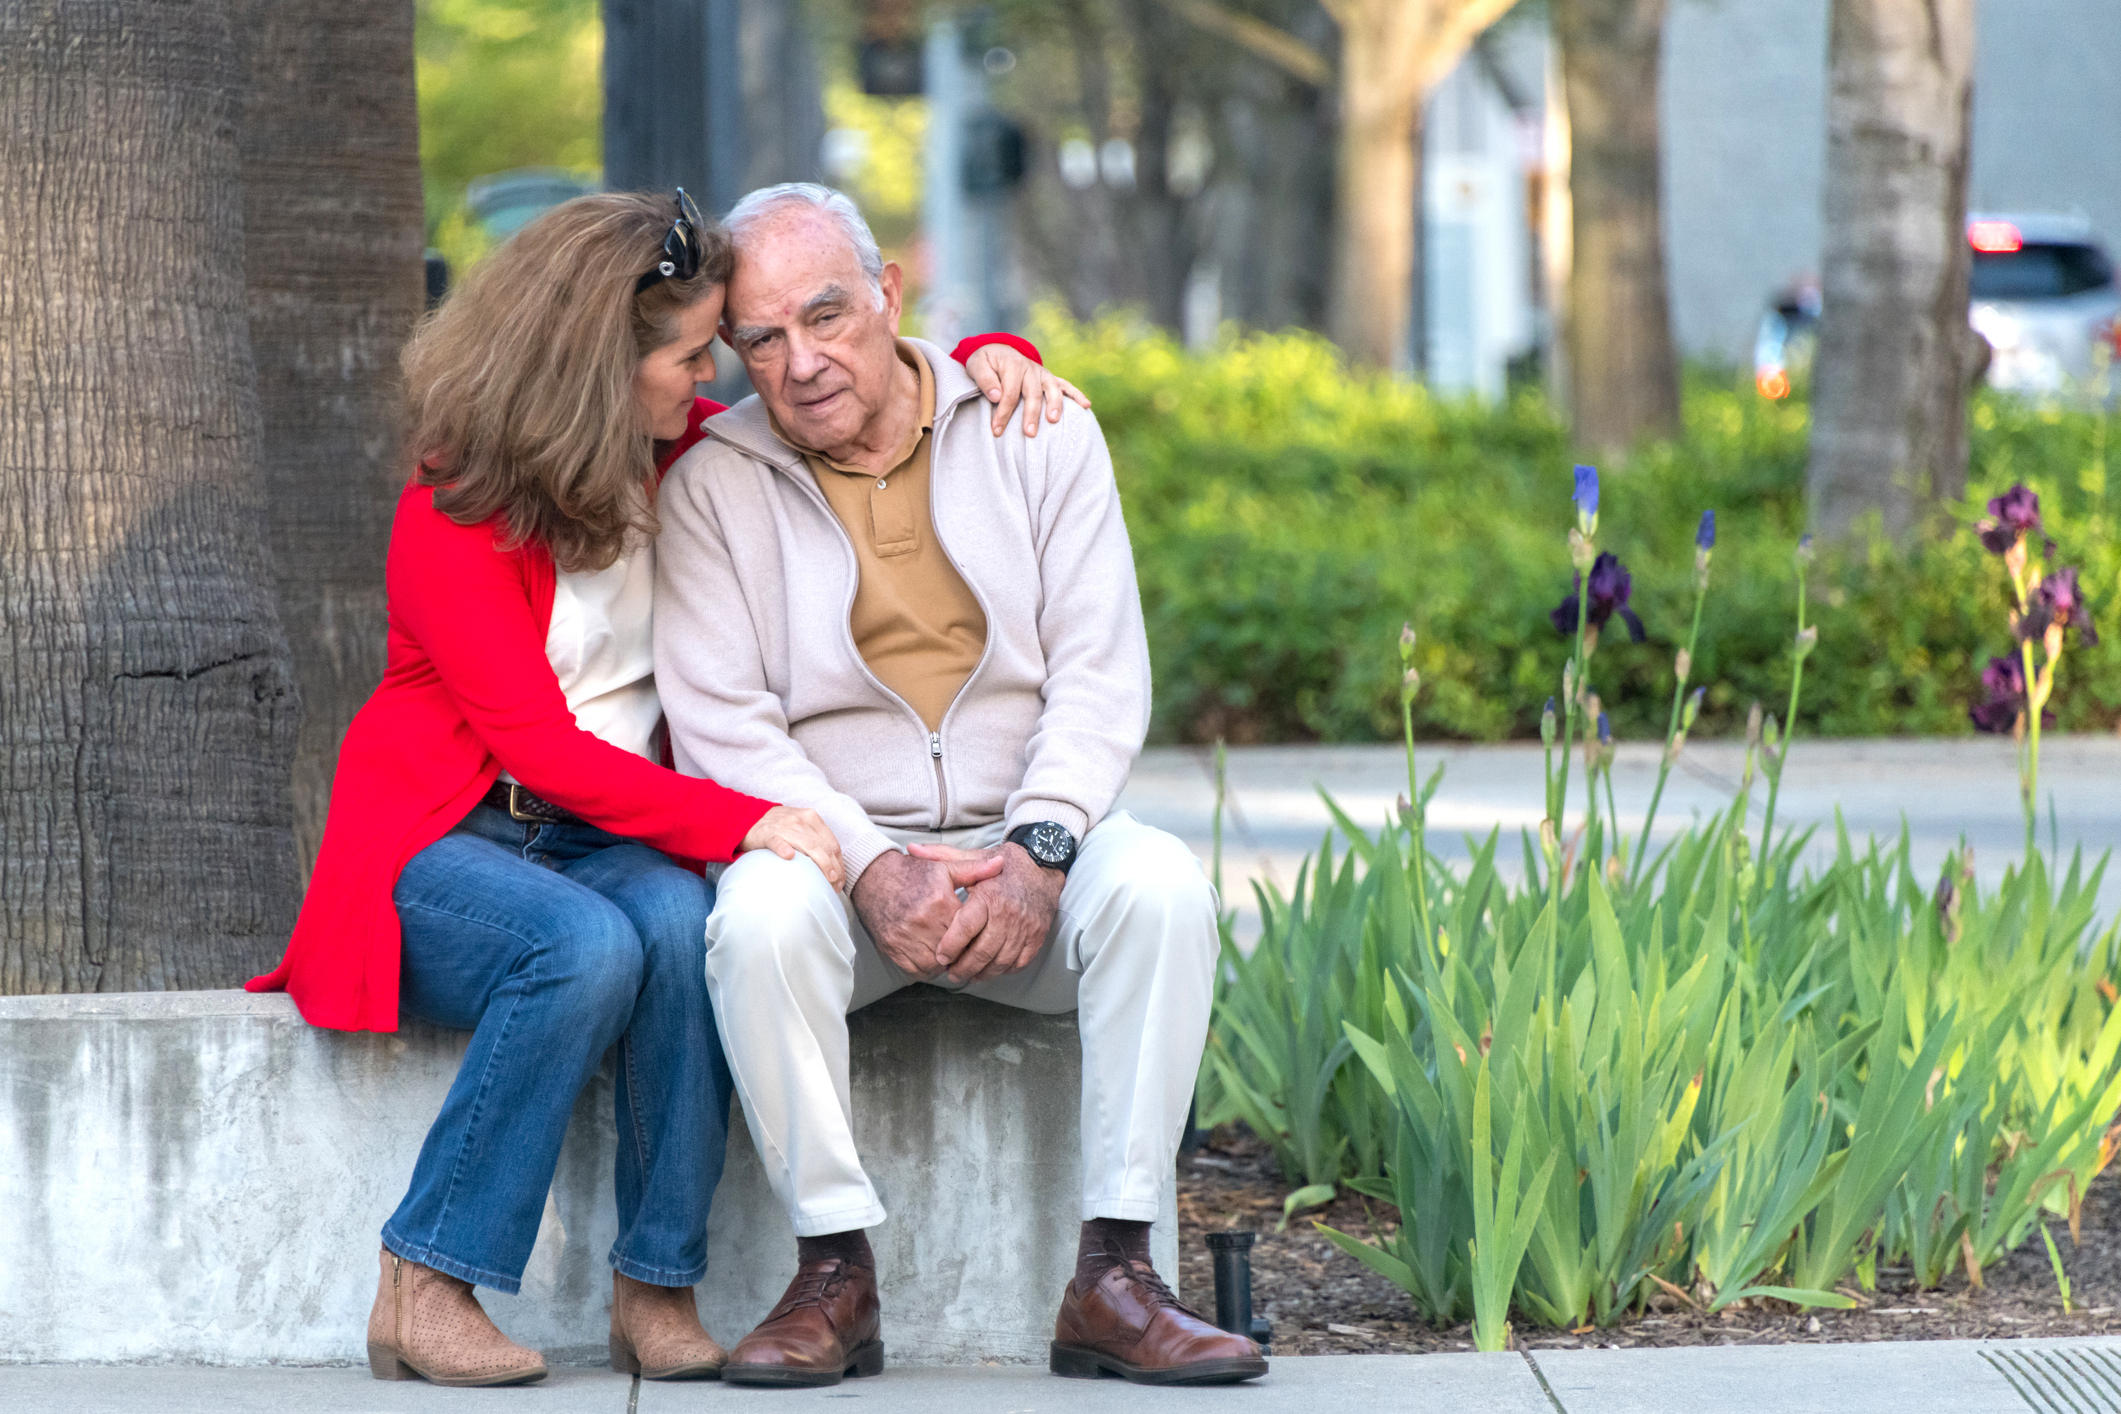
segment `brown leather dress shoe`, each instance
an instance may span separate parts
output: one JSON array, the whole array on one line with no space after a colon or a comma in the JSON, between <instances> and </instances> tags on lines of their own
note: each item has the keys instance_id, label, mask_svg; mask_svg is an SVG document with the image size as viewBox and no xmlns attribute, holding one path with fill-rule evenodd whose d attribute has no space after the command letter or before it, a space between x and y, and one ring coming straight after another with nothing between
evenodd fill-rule
<instances>
[{"instance_id":1,"label":"brown leather dress shoe","mask_svg":"<svg viewBox=\"0 0 2121 1414\"><path fill-rule=\"evenodd\" d=\"M759 1326L741 1340L721 1370L724 1382L743 1384L817 1386L838 1384L846 1375L865 1376L880 1374L885 1364L874 1270L835 1257L802 1265L780 1302Z\"/></svg>"},{"instance_id":2,"label":"brown leather dress shoe","mask_svg":"<svg viewBox=\"0 0 2121 1414\"><path fill-rule=\"evenodd\" d=\"M1079 1292L1072 1280L1064 1290L1049 1367L1054 1374L1084 1379L1112 1373L1138 1383L1162 1385L1231 1383L1266 1375L1269 1361L1249 1338L1221 1330L1183 1306L1149 1264L1131 1261L1111 1267L1089 1292Z\"/></svg>"}]
</instances>

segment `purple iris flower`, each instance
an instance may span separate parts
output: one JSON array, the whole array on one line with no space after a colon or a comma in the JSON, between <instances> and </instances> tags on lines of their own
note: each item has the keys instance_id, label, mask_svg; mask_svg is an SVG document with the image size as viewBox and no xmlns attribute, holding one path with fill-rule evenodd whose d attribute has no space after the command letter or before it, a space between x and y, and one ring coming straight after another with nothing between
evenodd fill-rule
<instances>
[{"instance_id":1,"label":"purple iris flower","mask_svg":"<svg viewBox=\"0 0 2121 1414\"><path fill-rule=\"evenodd\" d=\"M2026 690L2022 661L2018 656L1993 656L1982 672L1982 684L1991 696L2015 700L2022 704L2025 698Z\"/></svg>"},{"instance_id":2,"label":"purple iris flower","mask_svg":"<svg viewBox=\"0 0 2121 1414\"><path fill-rule=\"evenodd\" d=\"M2088 607L2084 602L2076 568L2066 566L2045 577L2033 592L2031 618L2039 620L2039 632L2044 634L2047 624L2057 624L2066 629L2075 628L2081 646L2095 646L2098 640Z\"/></svg>"},{"instance_id":3,"label":"purple iris flower","mask_svg":"<svg viewBox=\"0 0 2121 1414\"><path fill-rule=\"evenodd\" d=\"M2028 701L2022 662L2017 656L1997 656L1990 659L1982 674L1982 684L1988 695L1987 700L1970 709L1969 716L1976 730L1987 733L2006 734L2013 730ZM2043 726L2051 726L2054 720L2052 712L2043 712Z\"/></svg>"},{"instance_id":4,"label":"purple iris flower","mask_svg":"<svg viewBox=\"0 0 2121 1414\"><path fill-rule=\"evenodd\" d=\"M1590 569L1588 584L1588 609L1585 615L1587 627L1600 628L1617 613L1626 625L1633 641L1643 642L1646 634L1640 619L1628 606L1631 589L1631 577L1625 566L1611 552L1601 552ZM1580 611L1579 596L1585 590L1585 577L1580 573L1576 576L1575 588L1550 615L1550 620L1564 637L1574 636Z\"/></svg>"},{"instance_id":5,"label":"purple iris flower","mask_svg":"<svg viewBox=\"0 0 2121 1414\"><path fill-rule=\"evenodd\" d=\"M1697 533L1696 542L1698 550L1707 551L1713 549L1716 537L1715 512L1711 509L1703 512Z\"/></svg>"},{"instance_id":6,"label":"purple iris flower","mask_svg":"<svg viewBox=\"0 0 2121 1414\"><path fill-rule=\"evenodd\" d=\"M1586 516L1596 516L1599 504L1599 481L1596 466L1578 464L1574 469L1574 488L1572 499L1582 514Z\"/></svg>"},{"instance_id":7,"label":"purple iris flower","mask_svg":"<svg viewBox=\"0 0 2121 1414\"><path fill-rule=\"evenodd\" d=\"M1976 526L1984 548L1996 554L2006 553L2022 537L2038 533L2041 528L2038 496L2021 483L2016 483L2006 492L1988 503L1989 515Z\"/></svg>"}]
</instances>

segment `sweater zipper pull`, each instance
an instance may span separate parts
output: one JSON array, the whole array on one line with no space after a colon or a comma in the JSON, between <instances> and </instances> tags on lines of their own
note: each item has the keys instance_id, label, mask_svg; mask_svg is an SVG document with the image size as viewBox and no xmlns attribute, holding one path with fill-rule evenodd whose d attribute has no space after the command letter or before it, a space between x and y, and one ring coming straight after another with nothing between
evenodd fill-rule
<instances>
[{"instance_id":1,"label":"sweater zipper pull","mask_svg":"<svg viewBox=\"0 0 2121 1414\"><path fill-rule=\"evenodd\" d=\"M936 814L934 827L937 831L944 829L949 813L947 786L942 758L943 754L940 732L936 731L929 734L929 746L936 782Z\"/></svg>"}]
</instances>

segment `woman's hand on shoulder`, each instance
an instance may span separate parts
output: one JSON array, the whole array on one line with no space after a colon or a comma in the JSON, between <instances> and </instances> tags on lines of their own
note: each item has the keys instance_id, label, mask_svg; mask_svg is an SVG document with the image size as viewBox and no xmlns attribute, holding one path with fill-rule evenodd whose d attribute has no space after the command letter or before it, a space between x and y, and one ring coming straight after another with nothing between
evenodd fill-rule
<instances>
[{"instance_id":1,"label":"woman's hand on shoulder","mask_svg":"<svg viewBox=\"0 0 2121 1414\"><path fill-rule=\"evenodd\" d=\"M987 344L974 351L965 363L966 370L993 406L992 431L998 437L1005 429L1012 413L1020 402L1024 411L1024 430L1026 437L1036 437L1042 410L1046 421L1057 423L1061 419L1063 398L1071 399L1088 410L1091 400L1072 384L1005 344Z\"/></svg>"},{"instance_id":2,"label":"woman's hand on shoulder","mask_svg":"<svg viewBox=\"0 0 2121 1414\"><path fill-rule=\"evenodd\" d=\"M819 814L808 808L773 806L750 828L739 846L739 853L766 848L784 859L792 860L800 854L812 860L836 890L844 885L845 875L837 839Z\"/></svg>"}]
</instances>

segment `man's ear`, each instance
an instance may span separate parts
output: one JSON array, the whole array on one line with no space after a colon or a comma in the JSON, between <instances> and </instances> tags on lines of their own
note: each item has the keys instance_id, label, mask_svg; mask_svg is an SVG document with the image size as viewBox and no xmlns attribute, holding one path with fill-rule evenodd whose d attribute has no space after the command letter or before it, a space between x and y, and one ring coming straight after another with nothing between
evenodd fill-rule
<instances>
[{"instance_id":1,"label":"man's ear","mask_svg":"<svg viewBox=\"0 0 2121 1414\"><path fill-rule=\"evenodd\" d=\"M899 328L902 311L904 285L902 269L896 261L887 261L883 267L881 282L885 302L883 311L895 335L899 334Z\"/></svg>"}]
</instances>

